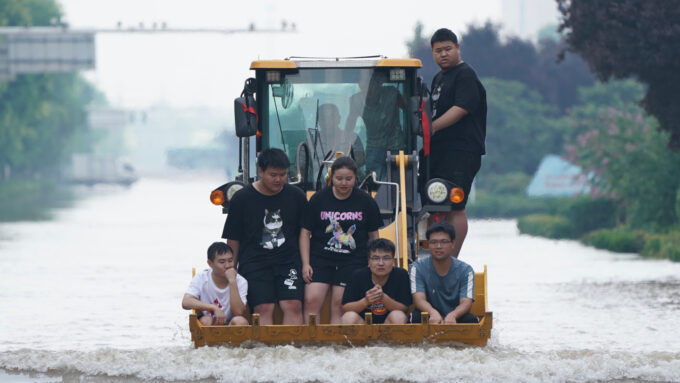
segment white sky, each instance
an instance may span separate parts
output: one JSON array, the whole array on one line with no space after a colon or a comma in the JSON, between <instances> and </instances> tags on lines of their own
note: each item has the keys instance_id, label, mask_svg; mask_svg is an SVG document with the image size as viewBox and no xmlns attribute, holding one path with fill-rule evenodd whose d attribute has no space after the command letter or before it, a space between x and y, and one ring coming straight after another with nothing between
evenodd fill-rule
<instances>
[{"instance_id":1,"label":"white sky","mask_svg":"<svg viewBox=\"0 0 680 383\"><path fill-rule=\"evenodd\" d=\"M282 20L297 24L297 33L216 35L212 34L104 34L97 37L97 69L87 75L107 96L112 105L129 108L147 108L157 105L176 107L191 107L204 106L231 109L234 98L239 96L245 79L253 74L249 69L250 62L257 59L280 59L290 56L356 56L382 54L391 57L406 57L405 41L412 39L415 23L420 20L425 26L424 34L428 36L439 27L447 27L458 33L465 30L468 24L501 20L502 0L392 1L346 0L333 2L302 0L295 1L253 0L248 1L212 0L59 0L71 28L113 28L120 21L124 26L136 26L142 21L147 28L153 23L166 22L169 27L194 27L245 28L252 22L259 28L279 28Z\"/></svg>"}]
</instances>

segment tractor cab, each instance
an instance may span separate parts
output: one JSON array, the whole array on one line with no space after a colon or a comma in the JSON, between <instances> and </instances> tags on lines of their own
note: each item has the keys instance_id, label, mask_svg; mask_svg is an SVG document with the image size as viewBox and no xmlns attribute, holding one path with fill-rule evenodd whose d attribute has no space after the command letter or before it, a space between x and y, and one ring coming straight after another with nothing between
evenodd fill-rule
<instances>
[{"instance_id":1,"label":"tractor cab","mask_svg":"<svg viewBox=\"0 0 680 383\"><path fill-rule=\"evenodd\" d=\"M252 61L251 67L256 77L247 79L240 97L235 100L235 130L239 140L239 173L236 179L215 189L210 196L214 204L223 206L223 213L228 213L229 201L235 192L255 179L255 154L266 148L279 148L286 152L291 163L288 175L289 182L303 189L309 196L326 185L329 165L339 156L351 156L359 167L359 186L372 193L380 208L386 225L380 235L395 240L401 267L414 258L418 248L416 226L431 212L442 210L459 199L461 190L444 180L429 179L426 164L419 164L418 150L428 145L430 136L426 88L416 73L422 62L417 59L395 59L375 56L355 58L290 58L283 60ZM418 167L421 172L420 188L423 194L419 194Z\"/></svg>"}]
</instances>

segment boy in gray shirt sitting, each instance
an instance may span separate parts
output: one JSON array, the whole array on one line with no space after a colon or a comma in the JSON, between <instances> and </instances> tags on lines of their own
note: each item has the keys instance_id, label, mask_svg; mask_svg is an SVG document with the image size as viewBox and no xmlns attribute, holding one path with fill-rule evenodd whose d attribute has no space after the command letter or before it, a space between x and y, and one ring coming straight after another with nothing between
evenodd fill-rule
<instances>
[{"instance_id":1,"label":"boy in gray shirt sitting","mask_svg":"<svg viewBox=\"0 0 680 383\"><path fill-rule=\"evenodd\" d=\"M454 254L455 240L455 231L452 225L447 222L440 222L432 225L428 230L426 234L431 255L420 259L412 264L410 269L411 291L416 309L413 314L412 323L420 322L420 312L428 312L430 324L479 323L478 318L469 312L474 300L474 271L470 265L457 259Z\"/></svg>"}]
</instances>

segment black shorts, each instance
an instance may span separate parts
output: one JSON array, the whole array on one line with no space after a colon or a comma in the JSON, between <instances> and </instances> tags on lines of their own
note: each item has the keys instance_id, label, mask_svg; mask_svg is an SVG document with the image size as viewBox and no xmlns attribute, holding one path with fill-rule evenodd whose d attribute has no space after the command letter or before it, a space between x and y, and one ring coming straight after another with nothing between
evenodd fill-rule
<instances>
[{"instance_id":1,"label":"black shorts","mask_svg":"<svg viewBox=\"0 0 680 383\"><path fill-rule=\"evenodd\" d=\"M316 264L316 266L313 261L311 263L313 271L312 282L316 282L329 284L329 285L345 287L349 281L352 273L356 270L367 266L365 265L355 264L339 266L325 265L320 265Z\"/></svg>"},{"instance_id":2,"label":"black shorts","mask_svg":"<svg viewBox=\"0 0 680 383\"><path fill-rule=\"evenodd\" d=\"M465 194L464 199L461 203L452 206L451 210L464 210L470 193L473 180L481 166L481 155L476 153L458 150L439 150L436 152L431 152L430 165L430 179L435 178L442 178L451 182L462 188ZM422 175L421 182L421 190L426 180L424 175ZM425 169L425 162L421 162L422 169Z\"/></svg>"},{"instance_id":3,"label":"black shorts","mask_svg":"<svg viewBox=\"0 0 680 383\"><path fill-rule=\"evenodd\" d=\"M294 264L279 265L253 271L242 275L248 282L247 302L252 309L260 304L273 303L284 300L303 300L303 283L300 270L298 266Z\"/></svg>"}]
</instances>

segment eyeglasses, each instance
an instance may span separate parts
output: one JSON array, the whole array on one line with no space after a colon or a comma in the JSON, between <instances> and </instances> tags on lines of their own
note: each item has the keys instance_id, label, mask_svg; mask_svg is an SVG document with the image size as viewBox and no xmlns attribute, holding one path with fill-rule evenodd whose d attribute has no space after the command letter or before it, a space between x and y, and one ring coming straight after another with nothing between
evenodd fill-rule
<instances>
[{"instance_id":1,"label":"eyeglasses","mask_svg":"<svg viewBox=\"0 0 680 383\"><path fill-rule=\"evenodd\" d=\"M444 246L449 244L453 241L449 240L429 240L428 243L429 246Z\"/></svg>"},{"instance_id":2,"label":"eyeglasses","mask_svg":"<svg viewBox=\"0 0 680 383\"><path fill-rule=\"evenodd\" d=\"M389 263L393 261L393 257L391 256L380 257L378 256L372 256L369 258L371 262L380 263L381 261L385 263Z\"/></svg>"}]
</instances>

